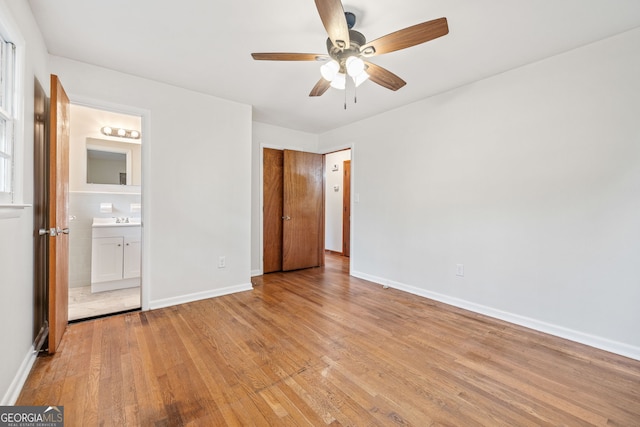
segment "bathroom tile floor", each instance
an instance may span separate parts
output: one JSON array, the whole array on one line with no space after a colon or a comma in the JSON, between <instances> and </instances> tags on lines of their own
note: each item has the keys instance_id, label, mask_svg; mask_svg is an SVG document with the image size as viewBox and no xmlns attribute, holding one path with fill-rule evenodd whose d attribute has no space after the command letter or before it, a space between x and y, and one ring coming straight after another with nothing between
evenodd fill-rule
<instances>
[{"instance_id":1,"label":"bathroom tile floor","mask_svg":"<svg viewBox=\"0 0 640 427\"><path fill-rule=\"evenodd\" d=\"M77 320L117 312L140 308L140 287L136 287L104 292L91 293L91 286L75 287L69 289L69 320Z\"/></svg>"}]
</instances>

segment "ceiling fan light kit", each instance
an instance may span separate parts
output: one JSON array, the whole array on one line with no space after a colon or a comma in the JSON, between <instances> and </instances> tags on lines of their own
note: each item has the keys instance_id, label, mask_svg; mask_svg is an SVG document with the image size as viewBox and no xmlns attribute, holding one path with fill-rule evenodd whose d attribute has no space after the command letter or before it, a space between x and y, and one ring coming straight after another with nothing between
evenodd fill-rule
<instances>
[{"instance_id":1,"label":"ceiling fan light kit","mask_svg":"<svg viewBox=\"0 0 640 427\"><path fill-rule=\"evenodd\" d=\"M337 73L334 78L330 81L330 86L337 89L344 90L346 86L346 75L343 73Z\"/></svg>"},{"instance_id":2,"label":"ceiling fan light kit","mask_svg":"<svg viewBox=\"0 0 640 427\"><path fill-rule=\"evenodd\" d=\"M337 74L338 74L340 70L340 66L336 60L330 60L320 67L320 71L323 78L328 81L332 81Z\"/></svg>"},{"instance_id":3,"label":"ceiling fan light kit","mask_svg":"<svg viewBox=\"0 0 640 427\"><path fill-rule=\"evenodd\" d=\"M365 69L365 65L363 60L356 56L351 56L346 59L345 64L348 73L351 77L355 77L361 74Z\"/></svg>"},{"instance_id":4,"label":"ceiling fan light kit","mask_svg":"<svg viewBox=\"0 0 640 427\"><path fill-rule=\"evenodd\" d=\"M448 23L444 17L412 26L389 34L367 43L365 36L352 29L356 21L356 16L350 12L345 13L340 0L315 0L315 4L328 36L326 44L328 54L290 53L251 53L254 60L308 61L329 60L320 67L321 78L308 95L314 97L323 95L330 86L344 91L348 75L357 87L365 81L369 80L395 92L407 83L396 75L382 67L363 59L411 47L448 34Z\"/></svg>"}]
</instances>

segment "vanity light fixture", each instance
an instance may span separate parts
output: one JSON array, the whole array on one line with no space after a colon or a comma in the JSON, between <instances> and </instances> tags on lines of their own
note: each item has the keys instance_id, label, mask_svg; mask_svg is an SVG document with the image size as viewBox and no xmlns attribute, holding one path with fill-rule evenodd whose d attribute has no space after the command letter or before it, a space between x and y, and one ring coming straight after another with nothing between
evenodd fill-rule
<instances>
[{"instance_id":1,"label":"vanity light fixture","mask_svg":"<svg viewBox=\"0 0 640 427\"><path fill-rule=\"evenodd\" d=\"M122 128L114 128L107 126L101 127L101 133L107 136L127 138L134 139L138 139L141 137L141 133L136 130L130 130Z\"/></svg>"}]
</instances>

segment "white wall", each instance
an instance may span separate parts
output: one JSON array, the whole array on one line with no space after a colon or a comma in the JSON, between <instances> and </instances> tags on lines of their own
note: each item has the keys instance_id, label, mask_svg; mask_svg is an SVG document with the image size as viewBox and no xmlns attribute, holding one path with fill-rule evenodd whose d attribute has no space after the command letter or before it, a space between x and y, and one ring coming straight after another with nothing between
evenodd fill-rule
<instances>
[{"instance_id":1,"label":"white wall","mask_svg":"<svg viewBox=\"0 0 640 427\"><path fill-rule=\"evenodd\" d=\"M343 249L343 204L344 190L343 186L344 168L344 161L351 159L351 149L326 154L325 159L325 249L337 252L342 253ZM337 170L334 170L334 166L337 166ZM338 191L334 190L337 185Z\"/></svg>"},{"instance_id":2,"label":"white wall","mask_svg":"<svg viewBox=\"0 0 640 427\"><path fill-rule=\"evenodd\" d=\"M0 219L0 344L0 405L12 404L15 400L34 358L31 354L33 335L33 208L25 208L19 218ZM20 155L16 160L21 173L17 180L22 181L24 203L33 204L33 152L34 76L48 90L47 58L45 45L33 19L27 2L15 2L0 0L0 19L3 23L8 22L21 33L22 41L18 46L24 54L24 67L19 74L24 86L25 96L20 100L24 117L22 125L23 139L17 142L22 146L16 147Z\"/></svg>"},{"instance_id":3,"label":"white wall","mask_svg":"<svg viewBox=\"0 0 640 427\"><path fill-rule=\"evenodd\" d=\"M54 56L50 58L52 72L59 76L72 102L76 99L91 99L143 109L149 112L150 122L143 125L144 144L143 155L143 304L147 290L150 308L175 304L250 288L251 172L251 107L167 85ZM217 268L219 256L226 257L226 268Z\"/></svg>"},{"instance_id":4,"label":"white wall","mask_svg":"<svg viewBox=\"0 0 640 427\"><path fill-rule=\"evenodd\" d=\"M436 96L320 136L320 149L359 140L353 192L361 196L354 207L352 270L356 275L544 330L640 359L640 127L640 28L627 33ZM465 277L455 277L457 263L464 264Z\"/></svg>"},{"instance_id":5,"label":"white wall","mask_svg":"<svg viewBox=\"0 0 640 427\"><path fill-rule=\"evenodd\" d=\"M318 136L316 135L257 122L254 122L252 140L252 181L251 185L252 197L251 246L251 267L253 275L259 275L262 271L262 235L261 224L262 202L262 147L313 152L317 152L318 146Z\"/></svg>"}]
</instances>

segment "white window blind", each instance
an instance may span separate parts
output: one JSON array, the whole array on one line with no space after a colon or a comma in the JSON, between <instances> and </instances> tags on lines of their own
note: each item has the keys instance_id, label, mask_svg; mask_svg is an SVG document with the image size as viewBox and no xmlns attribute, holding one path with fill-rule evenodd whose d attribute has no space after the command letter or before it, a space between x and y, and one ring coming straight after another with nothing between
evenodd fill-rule
<instances>
[{"instance_id":1,"label":"white window blind","mask_svg":"<svg viewBox=\"0 0 640 427\"><path fill-rule=\"evenodd\" d=\"M13 203L13 197L14 137L15 113L15 99L16 95L15 84L15 46L0 36L0 203Z\"/></svg>"}]
</instances>

